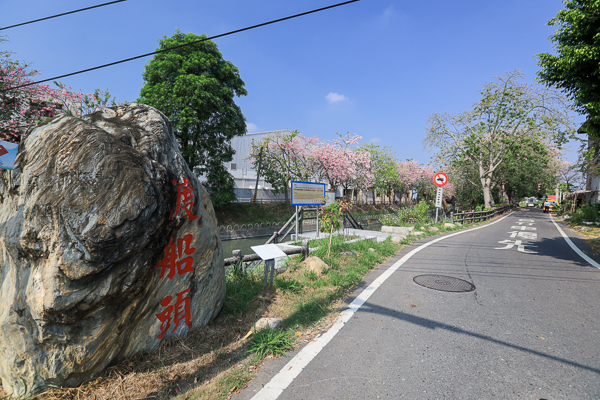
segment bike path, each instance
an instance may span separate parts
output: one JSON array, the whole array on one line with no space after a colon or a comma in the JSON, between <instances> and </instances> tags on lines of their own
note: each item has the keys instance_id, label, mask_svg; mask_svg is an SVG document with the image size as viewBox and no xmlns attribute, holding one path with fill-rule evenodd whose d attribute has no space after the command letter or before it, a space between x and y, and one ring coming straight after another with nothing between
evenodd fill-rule
<instances>
[{"instance_id":1,"label":"bike path","mask_svg":"<svg viewBox=\"0 0 600 400\"><path fill-rule=\"evenodd\" d=\"M403 250L398 256L406 255L424 243L433 243L412 256L385 281L352 316L339 331L286 387L276 380L281 371L270 380L259 377L256 383L263 381L260 389L251 384L242 394L256 398L302 399L359 399L382 398L432 399L453 398L477 399L492 398L600 398L600 366L599 329L600 271L581 259L565 242L548 215L535 210L515 212L496 223L462 233L424 239ZM475 291L461 293L438 291L417 285L412 278L425 274L435 274L462 279L475 285ZM582 239L563 227L573 242L585 248ZM366 277L367 282L385 273L386 265ZM275 387L275 392L262 389L265 380L267 389Z\"/></svg>"}]
</instances>

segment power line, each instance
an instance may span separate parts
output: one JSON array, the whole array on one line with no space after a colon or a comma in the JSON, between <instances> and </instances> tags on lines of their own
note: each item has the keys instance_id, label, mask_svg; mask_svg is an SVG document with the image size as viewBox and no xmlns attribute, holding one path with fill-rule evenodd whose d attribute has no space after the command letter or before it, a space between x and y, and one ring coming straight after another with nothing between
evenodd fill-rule
<instances>
[{"instance_id":1,"label":"power line","mask_svg":"<svg viewBox=\"0 0 600 400\"><path fill-rule=\"evenodd\" d=\"M117 0L110 2L101 4L89 7L68 12L47 17L30 21L9 26L5 27L0 27L0 30L3 30L20 26L41 21L62 16L79 12L108 5L125 1L127 0Z\"/></svg>"},{"instance_id":2,"label":"power line","mask_svg":"<svg viewBox=\"0 0 600 400\"><path fill-rule=\"evenodd\" d=\"M0 92L16 89L33 85L55 80L83 73L134 60L141 58L176 49L205 41L214 39L253 29L306 15L352 3L360 1L361 0L352 0L348 1L321 8L282 18L259 24L236 30L206 38L180 45L171 47L153 52L122 60L86 69L71 73L50 78L36 82L29 83L10 88L0 90Z\"/></svg>"}]
</instances>

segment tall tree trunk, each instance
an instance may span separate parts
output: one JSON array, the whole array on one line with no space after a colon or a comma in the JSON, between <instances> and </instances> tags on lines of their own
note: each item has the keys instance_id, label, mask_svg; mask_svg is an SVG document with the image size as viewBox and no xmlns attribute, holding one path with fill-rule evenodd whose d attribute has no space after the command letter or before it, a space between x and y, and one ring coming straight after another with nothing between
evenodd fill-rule
<instances>
[{"instance_id":1,"label":"tall tree trunk","mask_svg":"<svg viewBox=\"0 0 600 400\"><path fill-rule=\"evenodd\" d=\"M506 190L505 184L503 182L501 186L502 193L501 193L503 201L504 202L509 203L510 201L509 195L508 194Z\"/></svg>"},{"instance_id":2,"label":"tall tree trunk","mask_svg":"<svg viewBox=\"0 0 600 400\"><path fill-rule=\"evenodd\" d=\"M482 177L480 179L481 181L483 193L484 201L484 207L487 208L491 207L493 201L493 197L491 196L490 183L490 178Z\"/></svg>"}]
</instances>

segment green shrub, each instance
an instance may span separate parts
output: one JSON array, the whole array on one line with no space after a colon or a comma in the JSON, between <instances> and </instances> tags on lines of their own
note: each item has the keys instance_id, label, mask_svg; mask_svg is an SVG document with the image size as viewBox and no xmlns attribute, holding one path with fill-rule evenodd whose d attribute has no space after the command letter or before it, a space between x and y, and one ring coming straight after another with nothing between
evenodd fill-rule
<instances>
[{"instance_id":1,"label":"green shrub","mask_svg":"<svg viewBox=\"0 0 600 400\"><path fill-rule=\"evenodd\" d=\"M254 352L261 358L262 358L269 354L276 356L281 355L287 355L286 350L290 350L293 349L292 340L288 332L281 330L274 330L267 328L255 332L249 343L249 352Z\"/></svg>"},{"instance_id":2,"label":"green shrub","mask_svg":"<svg viewBox=\"0 0 600 400\"><path fill-rule=\"evenodd\" d=\"M226 295L222 312L235 314L246 311L248 303L250 303L262 289L263 285L262 281L259 276L252 274L246 275L236 274L232 272L226 275Z\"/></svg>"},{"instance_id":3,"label":"green shrub","mask_svg":"<svg viewBox=\"0 0 600 400\"><path fill-rule=\"evenodd\" d=\"M428 211L430 206L422 199L421 202L415 206L411 207L407 207L400 210L393 216L382 218L381 221L383 225L391 226L395 226L412 225L419 223L423 223L429 219Z\"/></svg>"},{"instance_id":4,"label":"green shrub","mask_svg":"<svg viewBox=\"0 0 600 400\"><path fill-rule=\"evenodd\" d=\"M600 205L597 205L585 204L576 211L576 214L580 217L582 221L589 221L594 222L598 220L598 217L600 209Z\"/></svg>"}]
</instances>

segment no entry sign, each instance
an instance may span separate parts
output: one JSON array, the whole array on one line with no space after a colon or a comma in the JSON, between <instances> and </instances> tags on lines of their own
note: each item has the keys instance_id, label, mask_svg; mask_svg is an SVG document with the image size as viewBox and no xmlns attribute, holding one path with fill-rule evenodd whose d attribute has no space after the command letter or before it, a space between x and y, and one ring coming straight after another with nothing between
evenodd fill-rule
<instances>
[{"instance_id":1,"label":"no entry sign","mask_svg":"<svg viewBox=\"0 0 600 400\"><path fill-rule=\"evenodd\" d=\"M448 178L446 174L442 172L438 172L440 173L436 173L434 177L434 182L438 187L442 187L446 185L448 182Z\"/></svg>"}]
</instances>

